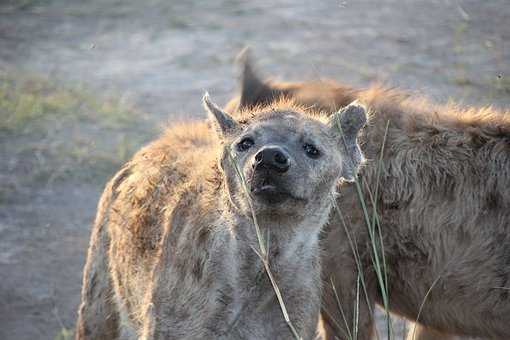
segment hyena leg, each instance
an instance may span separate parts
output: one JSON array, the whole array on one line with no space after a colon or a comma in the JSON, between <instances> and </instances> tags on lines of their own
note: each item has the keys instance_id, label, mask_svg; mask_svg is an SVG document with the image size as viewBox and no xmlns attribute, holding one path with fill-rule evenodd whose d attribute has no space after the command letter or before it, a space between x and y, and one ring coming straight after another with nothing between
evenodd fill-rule
<instances>
[{"instance_id":1,"label":"hyena leg","mask_svg":"<svg viewBox=\"0 0 510 340\"><path fill-rule=\"evenodd\" d=\"M457 338L452 335L440 332L435 330L416 323L410 323L410 325L407 336L406 340L453 340Z\"/></svg>"},{"instance_id":2,"label":"hyena leg","mask_svg":"<svg viewBox=\"0 0 510 340\"><path fill-rule=\"evenodd\" d=\"M84 271L83 284L81 296L81 304L79 309L78 318L76 329L76 340L84 340L88 339L101 340L110 340L117 339L119 335L119 321L118 313L113 296L114 293L109 268L107 255L109 244L109 240L108 233L104 224L98 221L94 227L88 252L87 260Z\"/></svg>"}]
</instances>

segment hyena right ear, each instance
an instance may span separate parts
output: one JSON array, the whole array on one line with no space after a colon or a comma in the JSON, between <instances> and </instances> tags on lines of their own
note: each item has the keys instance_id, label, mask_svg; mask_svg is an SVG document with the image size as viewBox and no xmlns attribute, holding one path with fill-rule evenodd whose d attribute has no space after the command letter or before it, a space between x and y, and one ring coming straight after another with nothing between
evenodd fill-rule
<instances>
[{"instance_id":1,"label":"hyena right ear","mask_svg":"<svg viewBox=\"0 0 510 340\"><path fill-rule=\"evenodd\" d=\"M203 105L207 112L208 112L209 118L217 133L220 138L224 138L233 133L239 128L239 123L236 122L232 117L222 110L215 104L211 101L208 93L206 92L203 97Z\"/></svg>"},{"instance_id":2,"label":"hyena right ear","mask_svg":"<svg viewBox=\"0 0 510 340\"><path fill-rule=\"evenodd\" d=\"M357 175L358 168L364 159L363 155L359 146L357 138L362 128L367 123L367 117L366 108L356 101L331 115L329 123L330 129L336 134L340 136L339 144L340 143L343 159L341 176L347 181L354 181Z\"/></svg>"}]
</instances>

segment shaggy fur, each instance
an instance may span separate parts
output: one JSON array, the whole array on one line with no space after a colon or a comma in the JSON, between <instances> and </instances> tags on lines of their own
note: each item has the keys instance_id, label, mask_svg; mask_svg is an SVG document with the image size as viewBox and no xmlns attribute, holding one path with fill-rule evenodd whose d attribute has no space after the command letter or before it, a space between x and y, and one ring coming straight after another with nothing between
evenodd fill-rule
<instances>
[{"instance_id":1,"label":"shaggy fur","mask_svg":"<svg viewBox=\"0 0 510 340\"><path fill-rule=\"evenodd\" d=\"M418 320L422 325L417 330L415 339L446 339L455 334L497 339L510 339L510 157L510 114L491 107L477 108L464 108L454 104L437 105L420 98L412 98L399 91L378 86L356 89L331 82L280 83L259 80L246 54L242 58L241 95L226 106L230 111L270 102L276 98L287 97L310 108L331 111L355 100L363 102L370 109L370 122L361 139L362 149L368 161L358 177L365 199L368 203L373 195L380 221L389 285L389 301L391 311L413 320ZM343 187L337 203L349 228L344 227L338 214L333 215L322 241L324 252L322 274L325 288L322 315L329 339L347 339L353 320L358 270L349 239L353 240L361 259L363 274L367 283L368 303L361 293L358 339L369 339L373 332L373 303L383 303L371 260L372 253L364 217L355 185ZM385 144L379 177L377 169L384 140ZM331 281L340 299L335 299ZM369 203L368 208L371 216L374 208ZM343 317L337 302L342 303Z\"/></svg>"},{"instance_id":2,"label":"shaggy fur","mask_svg":"<svg viewBox=\"0 0 510 340\"><path fill-rule=\"evenodd\" d=\"M250 207L228 152L248 133L255 141L255 146L243 152L233 148L237 164L253 190L256 185L257 176L256 157L266 145L282 147L288 152L291 166L288 172L271 177L292 196L281 203L252 197L252 205L263 235L267 238L269 262L289 312L291 321L303 339L312 339L316 334L320 305L320 257L318 245L320 228L327 220L339 177L352 178L362 158L356 141L359 129L367 119L361 106L353 105L334 115L327 125L325 115L305 116L302 108L285 101L262 111L254 109L245 112L235 121L206 100L206 106L210 112L219 137L203 122L177 125L167 130L163 136L138 152L109 182L100 201L84 274L82 297L77 328L77 339L240 339L288 339L292 337L263 266L253 249L259 249L256 237ZM319 159L312 159L305 154L302 139L314 141L323 153ZM336 125L339 121L343 135Z\"/></svg>"}]
</instances>

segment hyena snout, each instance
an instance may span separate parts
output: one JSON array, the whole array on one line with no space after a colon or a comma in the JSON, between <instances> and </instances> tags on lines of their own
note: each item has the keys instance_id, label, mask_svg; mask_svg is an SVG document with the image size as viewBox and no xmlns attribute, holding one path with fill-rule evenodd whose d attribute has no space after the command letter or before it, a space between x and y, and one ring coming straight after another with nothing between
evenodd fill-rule
<instances>
[{"instance_id":1,"label":"hyena snout","mask_svg":"<svg viewBox=\"0 0 510 340\"><path fill-rule=\"evenodd\" d=\"M290 199L294 196L292 192L291 179L292 175L290 170L291 166L291 158L287 151L279 146L264 146L254 156L252 162L252 171L250 183L251 185L251 191L257 201L272 204L281 203Z\"/></svg>"},{"instance_id":2,"label":"hyena snout","mask_svg":"<svg viewBox=\"0 0 510 340\"><path fill-rule=\"evenodd\" d=\"M255 156L253 163L253 168L255 172L260 171L274 171L281 174L287 172L290 167L290 157L286 151L282 148L277 146L270 146L262 148Z\"/></svg>"}]
</instances>

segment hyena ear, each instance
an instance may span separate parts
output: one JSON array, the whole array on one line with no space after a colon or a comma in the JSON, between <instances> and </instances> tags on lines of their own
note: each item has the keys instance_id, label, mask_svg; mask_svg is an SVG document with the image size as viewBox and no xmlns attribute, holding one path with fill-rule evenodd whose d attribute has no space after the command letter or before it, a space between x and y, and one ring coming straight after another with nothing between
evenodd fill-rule
<instances>
[{"instance_id":1,"label":"hyena ear","mask_svg":"<svg viewBox=\"0 0 510 340\"><path fill-rule=\"evenodd\" d=\"M203 97L202 103L204 107L208 113L209 119L214 127L219 137L223 138L233 133L238 129L239 125L233 118L222 110L215 104L211 101L208 93L206 92Z\"/></svg>"},{"instance_id":2,"label":"hyena ear","mask_svg":"<svg viewBox=\"0 0 510 340\"><path fill-rule=\"evenodd\" d=\"M364 158L358 143L357 138L362 128L367 123L367 116L365 107L356 101L355 101L332 115L331 116L329 122L330 129L336 134L340 136L340 143L343 159L341 176L347 181L354 181L357 175L358 169Z\"/></svg>"}]
</instances>

